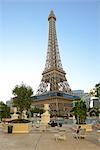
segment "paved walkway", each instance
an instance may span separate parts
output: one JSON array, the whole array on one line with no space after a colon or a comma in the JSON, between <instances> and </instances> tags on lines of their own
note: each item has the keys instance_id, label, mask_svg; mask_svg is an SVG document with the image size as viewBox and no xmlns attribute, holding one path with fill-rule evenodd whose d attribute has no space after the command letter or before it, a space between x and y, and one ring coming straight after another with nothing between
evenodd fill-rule
<instances>
[{"instance_id":1,"label":"paved walkway","mask_svg":"<svg viewBox=\"0 0 100 150\"><path fill-rule=\"evenodd\" d=\"M53 128L48 131L42 132L36 131L34 128L33 131L31 133L27 134L6 134L1 132L3 131L0 131L0 150L81 150L99 150L100 148L100 144L96 139L96 135L92 132L87 134L86 138L84 139L78 139L78 140L73 138L71 131L67 125L66 129L66 133L67 139L65 141L61 141L57 142L55 141L54 136L55 132L57 132L58 131L54 128Z\"/></svg>"}]
</instances>

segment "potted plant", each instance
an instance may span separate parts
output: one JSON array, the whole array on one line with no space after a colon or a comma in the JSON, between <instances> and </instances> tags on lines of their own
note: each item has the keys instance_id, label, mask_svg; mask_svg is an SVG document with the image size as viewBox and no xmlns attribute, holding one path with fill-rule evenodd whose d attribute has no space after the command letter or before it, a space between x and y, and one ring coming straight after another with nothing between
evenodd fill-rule
<instances>
[{"instance_id":1,"label":"potted plant","mask_svg":"<svg viewBox=\"0 0 100 150\"><path fill-rule=\"evenodd\" d=\"M85 102L82 100L78 100L74 102L74 106L72 110L72 111L74 115L76 120L76 124L85 124L85 122L87 114L87 110Z\"/></svg>"},{"instance_id":2,"label":"potted plant","mask_svg":"<svg viewBox=\"0 0 100 150\"><path fill-rule=\"evenodd\" d=\"M32 103L32 99L31 97L33 93L32 88L28 86L27 86L24 84L23 84L19 86L18 85L14 88L13 93L15 97L14 96L13 101L14 107L17 107L20 114L19 113L19 118L17 119L12 120L7 123L10 123L10 127L11 126L13 127L12 130L13 130L12 133L28 133L30 132L32 128L32 124L29 120L25 119L22 118L23 114L23 111L30 109L31 103ZM8 125L5 125L4 128L4 132L7 132L7 128L9 127L9 132L11 133L11 127L10 129L9 124Z\"/></svg>"}]
</instances>

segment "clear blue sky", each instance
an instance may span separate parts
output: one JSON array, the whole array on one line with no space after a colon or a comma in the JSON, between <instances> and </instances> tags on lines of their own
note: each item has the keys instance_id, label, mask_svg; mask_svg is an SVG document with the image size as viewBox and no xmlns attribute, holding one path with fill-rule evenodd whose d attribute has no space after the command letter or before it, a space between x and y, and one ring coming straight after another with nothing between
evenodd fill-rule
<instances>
[{"instance_id":1,"label":"clear blue sky","mask_svg":"<svg viewBox=\"0 0 100 150\"><path fill-rule=\"evenodd\" d=\"M85 92L89 92L89 91L94 85L100 81L100 0L50 0L52 1L44 0L0 0L0 100L3 100L4 102L12 97L12 91L16 84L20 84L23 82L29 85L33 88L34 94L40 84L42 71L44 70L45 63L47 50L48 40L48 16L52 8L54 11L57 19L56 26L58 41L62 64L64 69L67 74L66 76L70 85L73 90L78 89L85 90Z\"/></svg>"}]
</instances>

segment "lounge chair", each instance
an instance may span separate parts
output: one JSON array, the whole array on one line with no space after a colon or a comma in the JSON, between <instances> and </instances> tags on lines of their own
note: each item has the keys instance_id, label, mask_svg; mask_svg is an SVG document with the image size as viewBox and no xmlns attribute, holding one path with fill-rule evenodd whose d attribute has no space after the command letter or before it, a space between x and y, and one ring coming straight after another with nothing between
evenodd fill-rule
<instances>
[{"instance_id":1,"label":"lounge chair","mask_svg":"<svg viewBox=\"0 0 100 150\"><path fill-rule=\"evenodd\" d=\"M86 129L84 128L85 129L81 129L79 133L79 138L85 138L86 136Z\"/></svg>"},{"instance_id":2,"label":"lounge chair","mask_svg":"<svg viewBox=\"0 0 100 150\"><path fill-rule=\"evenodd\" d=\"M85 138L86 136L86 129L82 129L84 128L80 129L79 133L77 134L78 133L73 133L74 138L79 139Z\"/></svg>"},{"instance_id":3,"label":"lounge chair","mask_svg":"<svg viewBox=\"0 0 100 150\"><path fill-rule=\"evenodd\" d=\"M66 140L66 132L60 132L54 135L55 136L55 140L57 141L60 140L64 140L62 141Z\"/></svg>"}]
</instances>

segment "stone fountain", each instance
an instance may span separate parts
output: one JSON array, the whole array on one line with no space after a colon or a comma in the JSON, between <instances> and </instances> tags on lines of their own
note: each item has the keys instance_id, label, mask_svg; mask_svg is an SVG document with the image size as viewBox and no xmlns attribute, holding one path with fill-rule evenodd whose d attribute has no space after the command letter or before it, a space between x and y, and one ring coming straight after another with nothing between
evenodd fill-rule
<instances>
[{"instance_id":1,"label":"stone fountain","mask_svg":"<svg viewBox=\"0 0 100 150\"><path fill-rule=\"evenodd\" d=\"M26 114L27 110L23 110L22 115L22 119L27 119L27 115Z\"/></svg>"},{"instance_id":2,"label":"stone fountain","mask_svg":"<svg viewBox=\"0 0 100 150\"><path fill-rule=\"evenodd\" d=\"M49 125L48 124L50 121L50 117L49 108L49 104L44 104L44 108L45 112L41 115L41 124L45 125Z\"/></svg>"},{"instance_id":3,"label":"stone fountain","mask_svg":"<svg viewBox=\"0 0 100 150\"><path fill-rule=\"evenodd\" d=\"M13 108L14 114L11 115L11 120L18 119L19 115L15 113L17 113L17 107L15 107Z\"/></svg>"}]
</instances>

